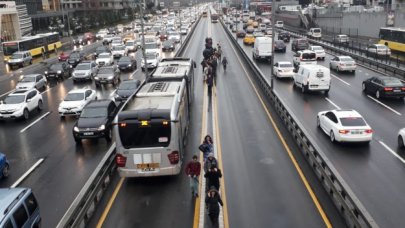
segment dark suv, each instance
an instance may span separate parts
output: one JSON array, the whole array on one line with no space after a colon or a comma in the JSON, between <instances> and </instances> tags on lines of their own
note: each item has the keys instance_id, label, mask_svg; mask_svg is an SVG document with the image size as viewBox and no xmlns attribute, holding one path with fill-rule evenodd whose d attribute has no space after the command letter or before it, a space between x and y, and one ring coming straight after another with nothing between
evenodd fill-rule
<instances>
[{"instance_id":1,"label":"dark suv","mask_svg":"<svg viewBox=\"0 0 405 228\"><path fill-rule=\"evenodd\" d=\"M74 139L77 143L81 142L81 139L101 138L105 138L107 141L111 141L112 137L112 123L118 110L117 107L113 101L109 99L103 100L94 100L90 102L84 107L78 120L73 129L73 135Z\"/></svg>"},{"instance_id":2,"label":"dark suv","mask_svg":"<svg viewBox=\"0 0 405 228\"><path fill-rule=\"evenodd\" d=\"M103 66L105 67L100 67L95 77L94 78L95 84L96 86L100 86L102 84L113 84L114 86L118 85L118 84L120 80L120 73L119 69L115 66Z\"/></svg>"},{"instance_id":3,"label":"dark suv","mask_svg":"<svg viewBox=\"0 0 405 228\"><path fill-rule=\"evenodd\" d=\"M296 38L298 39L294 39L292 43L292 51L296 52L296 51L309 49L309 44L307 39L303 38Z\"/></svg>"},{"instance_id":4,"label":"dark suv","mask_svg":"<svg viewBox=\"0 0 405 228\"><path fill-rule=\"evenodd\" d=\"M68 78L71 74L72 69L70 67L66 62L58 62L53 64L44 72L47 79L52 79L50 78L59 79Z\"/></svg>"}]
</instances>

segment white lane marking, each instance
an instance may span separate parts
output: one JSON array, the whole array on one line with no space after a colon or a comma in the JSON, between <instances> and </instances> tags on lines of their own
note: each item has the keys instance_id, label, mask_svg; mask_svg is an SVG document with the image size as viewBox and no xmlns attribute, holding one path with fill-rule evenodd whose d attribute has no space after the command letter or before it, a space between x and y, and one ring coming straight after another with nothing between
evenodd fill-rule
<instances>
[{"instance_id":1,"label":"white lane marking","mask_svg":"<svg viewBox=\"0 0 405 228\"><path fill-rule=\"evenodd\" d=\"M39 159L29 170L28 170L15 182L12 184L10 188L14 188L16 187L28 176L44 161L44 158Z\"/></svg>"},{"instance_id":2,"label":"white lane marking","mask_svg":"<svg viewBox=\"0 0 405 228\"><path fill-rule=\"evenodd\" d=\"M350 86L350 83L347 82L337 76L333 74L330 75L344 83L345 84L349 86Z\"/></svg>"},{"instance_id":3,"label":"white lane marking","mask_svg":"<svg viewBox=\"0 0 405 228\"><path fill-rule=\"evenodd\" d=\"M114 90L114 91L110 93L109 97L112 97L116 91L117 89Z\"/></svg>"},{"instance_id":4,"label":"white lane marking","mask_svg":"<svg viewBox=\"0 0 405 228\"><path fill-rule=\"evenodd\" d=\"M389 106L385 104L373 97L369 95L366 96L368 97L377 103L383 106L389 110L400 116L403 115Z\"/></svg>"},{"instance_id":5,"label":"white lane marking","mask_svg":"<svg viewBox=\"0 0 405 228\"><path fill-rule=\"evenodd\" d=\"M49 110L48 112L38 118L33 122L26 127L19 132L22 133L24 132L38 122L50 114Z\"/></svg>"},{"instance_id":6,"label":"white lane marking","mask_svg":"<svg viewBox=\"0 0 405 228\"><path fill-rule=\"evenodd\" d=\"M139 68L138 68L127 78L132 79L133 79L133 78L135 75L139 70Z\"/></svg>"},{"instance_id":7,"label":"white lane marking","mask_svg":"<svg viewBox=\"0 0 405 228\"><path fill-rule=\"evenodd\" d=\"M7 92L0 95L0 97L2 97L11 93L15 91L15 89L12 90Z\"/></svg>"},{"instance_id":8,"label":"white lane marking","mask_svg":"<svg viewBox=\"0 0 405 228\"><path fill-rule=\"evenodd\" d=\"M325 97L325 99L337 109L342 109L340 107L333 102L328 98Z\"/></svg>"},{"instance_id":9,"label":"white lane marking","mask_svg":"<svg viewBox=\"0 0 405 228\"><path fill-rule=\"evenodd\" d=\"M405 160L400 156L393 150L387 145L382 141L378 140L379 143L384 147L393 155L401 161L401 162L405 164Z\"/></svg>"}]
</instances>

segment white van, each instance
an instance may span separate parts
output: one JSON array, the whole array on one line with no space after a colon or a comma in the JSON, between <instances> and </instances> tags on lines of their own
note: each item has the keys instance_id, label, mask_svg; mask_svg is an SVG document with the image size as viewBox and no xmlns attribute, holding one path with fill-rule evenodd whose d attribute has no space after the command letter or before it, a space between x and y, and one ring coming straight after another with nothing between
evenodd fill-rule
<instances>
[{"instance_id":1,"label":"white van","mask_svg":"<svg viewBox=\"0 0 405 228\"><path fill-rule=\"evenodd\" d=\"M272 51L272 38L270 37L257 37L255 40L254 46L252 50L254 59L266 59L270 60L271 59Z\"/></svg>"},{"instance_id":2,"label":"white van","mask_svg":"<svg viewBox=\"0 0 405 228\"><path fill-rule=\"evenodd\" d=\"M319 65L301 65L297 73L293 76L294 82L293 87L300 87L303 94L307 91L324 91L325 95L327 95L330 89L331 82L330 69L326 67Z\"/></svg>"},{"instance_id":3,"label":"white van","mask_svg":"<svg viewBox=\"0 0 405 228\"><path fill-rule=\"evenodd\" d=\"M283 21L276 21L275 27L279 28L283 28Z\"/></svg>"},{"instance_id":4,"label":"white van","mask_svg":"<svg viewBox=\"0 0 405 228\"><path fill-rule=\"evenodd\" d=\"M307 34L310 37L315 38L319 38L319 40L322 36L321 32L321 28L311 28Z\"/></svg>"}]
</instances>

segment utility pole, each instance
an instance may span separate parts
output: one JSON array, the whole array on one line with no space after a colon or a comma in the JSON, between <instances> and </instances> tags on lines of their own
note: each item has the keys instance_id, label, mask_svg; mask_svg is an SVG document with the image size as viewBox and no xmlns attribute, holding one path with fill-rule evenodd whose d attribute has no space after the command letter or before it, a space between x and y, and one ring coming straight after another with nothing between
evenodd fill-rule
<instances>
[{"instance_id":1,"label":"utility pole","mask_svg":"<svg viewBox=\"0 0 405 228\"><path fill-rule=\"evenodd\" d=\"M71 47L72 45L72 39L70 31L70 26L69 13L69 9L67 12L67 20L68 30L68 34L70 45ZM61 0L61 5L63 24L65 27L65 21L64 6L64 0ZM65 30L64 28L63 30Z\"/></svg>"},{"instance_id":2,"label":"utility pole","mask_svg":"<svg viewBox=\"0 0 405 228\"><path fill-rule=\"evenodd\" d=\"M145 50L145 40L144 23L144 17L143 8L145 3L144 0L139 0L141 1L140 6L141 24L142 40L141 39L142 45L142 49L141 47L143 57L144 59L145 75L145 79L148 79L149 77L148 67L146 55Z\"/></svg>"},{"instance_id":3,"label":"utility pole","mask_svg":"<svg viewBox=\"0 0 405 228\"><path fill-rule=\"evenodd\" d=\"M274 53L275 29L275 6L276 5L272 4L271 15L272 33L272 45L271 62L271 66L275 65L274 64ZM271 88L273 91L274 87L273 89L274 81L273 83L274 77L274 73L272 72L270 76L270 82ZM273 70L273 66L271 69Z\"/></svg>"}]
</instances>

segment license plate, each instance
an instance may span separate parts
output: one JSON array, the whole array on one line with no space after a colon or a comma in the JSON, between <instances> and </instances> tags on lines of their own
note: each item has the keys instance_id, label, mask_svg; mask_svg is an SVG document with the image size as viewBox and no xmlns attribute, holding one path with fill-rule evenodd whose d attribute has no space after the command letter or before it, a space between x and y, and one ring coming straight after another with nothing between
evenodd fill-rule
<instances>
[{"instance_id":1,"label":"license plate","mask_svg":"<svg viewBox=\"0 0 405 228\"><path fill-rule=\"evenodd\" d=\"M88 136L94 135L94 132L84 132L83 135Z\"/></svg>"},{"instance_id":2,"label":"license plate","mask_svg":"<svg viewBox=\"0 0 405 228\"><path fill-rule=\"evenodd\" d=\"M351 131L351 134L362 134L362 131Z\"/></svg>"},{"instance_id":3,"label":"license plate","mask_svg":"<svg viewBox=\"0 0 405 228\"><path fill-rule=\"evenodd\" d=\"M401 90L392 90L395 92L401 92Z\"/></svg>"},{"instance_id":4,"label":"license plate","mask_svg":"<svg viewBox=\"0 0 405 228\"><path fill-rule=\"evenodd\" d=\"M155 169L160 167L160 164L158 163L145 163L141 164L136 164L137 168L138 169L147 170L151 171Z\"/></svg>"},{"instance_id":5,"label":"license plate","mask_svg":"<svg viewBox=\"0 0 405 228\"><path fill-rule=\"evenodd\" d=\"M99 82L104 83L106 82L106 80L102 80Z\"/></svg>"}]
</instances>

